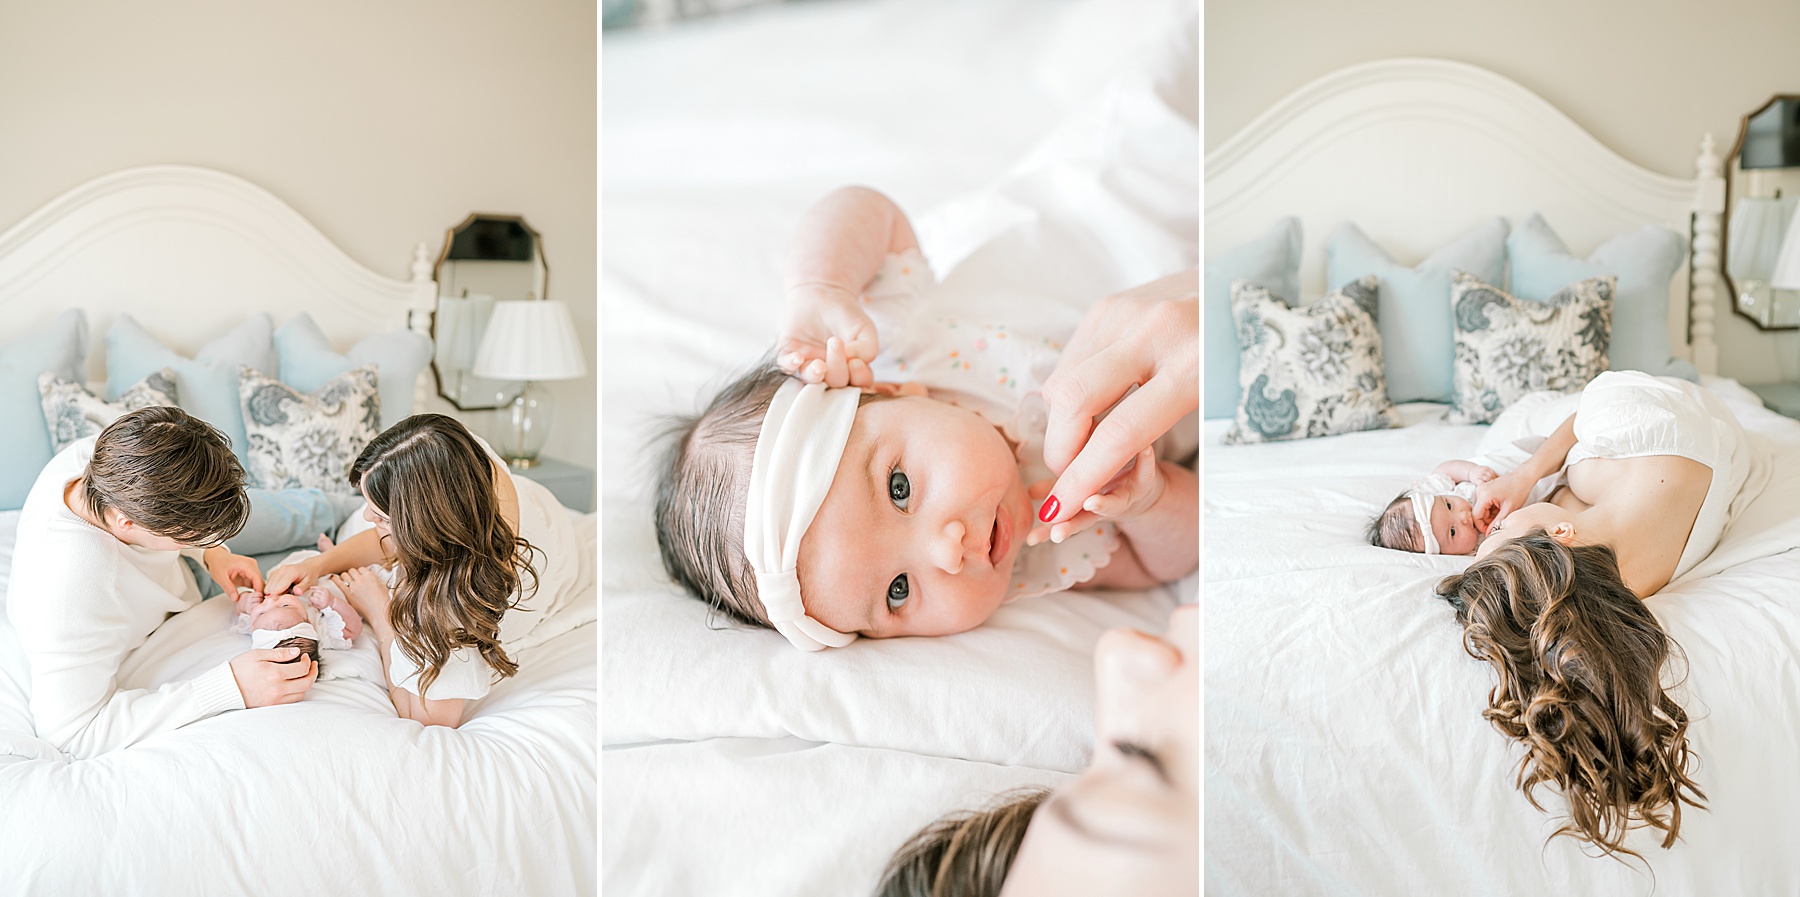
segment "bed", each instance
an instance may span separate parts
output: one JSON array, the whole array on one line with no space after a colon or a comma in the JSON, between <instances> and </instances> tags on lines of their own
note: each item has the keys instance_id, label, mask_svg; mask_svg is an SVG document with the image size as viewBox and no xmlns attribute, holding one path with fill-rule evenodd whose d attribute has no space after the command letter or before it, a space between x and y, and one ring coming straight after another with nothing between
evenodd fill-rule
<instances>
[{"instance_id":1,"label":"bed","mask_svg":"<svg viewBox=\"0 0 1800 897\"><path fill-rule=\"evenodd\" d=\"M713 620L662 573L651 521L650 443L660 416L694 411L702 390L754 361L772 345L780 304L779 256L802 210L845 182L882 188L909 212L939 276L968 277L1016 268L997 259L1067 238L1080 248L1025 288L1065 308L1198 262L1195 67L1119 82L1120 73L1174 37L1197 38L1187 3L876 2L798 4L654 32L606 34L603 56L603 390L602 887L608 895L838 895L870 892L888 855L926 821L1020 786L1056 786L1084 766L1092 739L1092 646L1113 625L1160 631L1177 602L1195 600L1196 579L1138 593L1063 593L1011 604L978 630L942 639L861 640L847 648L804 655L775 633ZM1106 196L1142 187L1145 203L1114 207L1113 228L1082 216ZM1150 130L1104 129L1142 115L1157 122Z\"/></svg>"},{"instance_id":2,"label":"bed","mask_svg":"<svg viewBox=\"0 0 1800 897\"><path fill-rule=\"evenodd\" d=\"M34 734L28 708L29 670L10 624L0 613L0 844L0 891L10 894L133 893L592 894L597 813L594 554L598 519L589 514L574 518L582 549L570 605L538 625L539 643L520 652L521 673L497 686L458 731L396 719L366 633L299 704L222 714L94 758L74 762ZM354 262L292 208L260 187L223 172L184 166L155 166L118 172L78 186L0 235L0 344L17 339L69 309L83 309L95 340L123 312L183 354L261 311L281 322L304 310L339 349L369 336L407 327L425 331L436 290L422 243L398 280ZM211 599L164 622L120 669L121 687L149 687L194 675L245 650L245 638L228 632L230 605ZM4 596L20 512L0 511L0 596ZM97 347L89 357L88 380L99 391L105 354ZM425 384L406 384L423 403Z\"/></svg>"},{"instance_id":3,"label":"bed","mask_svg":"<svg viewBox=\"0 0 1800 897\"><path fill-rule=\"evenodd\" d=\"M1451 608L1433 597L1432 585L1468 560L1397 553L1363 543L1362 527L1389 499L1441 460L1472 455L1486 427L1445 424L1442 404L1402 404L1400 428L1247 446L1221 444L1229 419L1206 422L1204 509L1205 880L1208 894L1575 893L1795 893L1800 886L1790 847L1800 835L1791 807L1800 784L1800 604L1800 423L1768 412L1748 389L1717 376L1712 323L1717 295L1718 159L1706 138L1692 179L1642 171L1613 153L1540 98L1492 72L1444 60L1400 59L1365 64L1319 79L1270 109L1206 159L1207 254L1210 258L1285 215L1298 215L1312 235L1352 218L1407 263L1486 216L1544 213L1580 255L1609 235L1651 223L1691 236L1692 254L1671 283L1668 325L1674 351L1698 368L1702 383L1775 447L1772 482L1702 565L1648 601L1653 612L1686 652L1685 679L1674 694L1695 720L1689 732L1710 810L1683 814L1680 842L1667 851L1641 830L1627 841L1646 864L1590 857L1570 838L1550 840L1563 806L1546 790L1548 813L1534 811L1512 783L1520 751L1481 718L1494 672L1465 654ZM1304 297L1318 296L1326 286L1322 246L1308 245L1300 272Z\"/></svg>"}]
</instances>

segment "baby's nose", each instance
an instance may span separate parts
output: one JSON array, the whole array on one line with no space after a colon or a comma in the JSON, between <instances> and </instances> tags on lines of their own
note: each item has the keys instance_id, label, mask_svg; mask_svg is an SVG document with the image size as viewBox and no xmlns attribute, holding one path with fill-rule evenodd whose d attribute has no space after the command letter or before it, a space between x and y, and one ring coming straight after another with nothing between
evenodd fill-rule
<instances>
[{"instance_id":1,"label":"baby's nose","mask_svg":"<svg viewBox=\"0 0 1800 897\"><path fill-rule=\"evenodd\" d=\"M944 525L932 547L934 564L946 572L952 574L960 573L964 563L965 551L963 543L966 533L966 527L959 521L952 520Z\"/></svg>"}]
</instances>

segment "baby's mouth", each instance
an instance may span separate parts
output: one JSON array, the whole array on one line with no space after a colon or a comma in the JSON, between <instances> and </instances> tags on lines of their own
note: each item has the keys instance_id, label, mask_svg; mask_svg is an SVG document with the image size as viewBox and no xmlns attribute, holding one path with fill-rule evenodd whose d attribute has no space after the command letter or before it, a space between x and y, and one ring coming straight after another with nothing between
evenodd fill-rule
<instances>
[{"instance_id":1,"label":"baby's mouth","mask_svg":"<svg viewBox=\"0 0 1800 897\"><path fill-rule=\"evenodd\" d=\"M991 566L999 566L1005 557L1010 544L1010 527L1003 509L997 508L992 529L990 533L990 549L988 554Z\"/></svg>"}]
</instances>

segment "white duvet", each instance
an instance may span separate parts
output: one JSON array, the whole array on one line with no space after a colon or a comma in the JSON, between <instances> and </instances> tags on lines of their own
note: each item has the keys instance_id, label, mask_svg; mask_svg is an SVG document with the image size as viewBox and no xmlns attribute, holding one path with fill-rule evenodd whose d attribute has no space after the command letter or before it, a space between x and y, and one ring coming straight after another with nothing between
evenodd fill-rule
<instances>
[{"instance_id":1,"label":"white duvet","mask_svg":"<svg viewBox=\"0 0 1800 897\"><path fill-rule=\"evenodd\" d=\"M802 654L774 632L715 622L662 573L650 517L651 438L660 416L693 411L700 396L772 346L781 309L778 261L801 211L835 186L860 182L890 193L911 215L937 274L1082 301L1198 263L1198 141L1192 120L1165 111L1191 107L1195 69L1167 75L1171 91L1187 83L1187 96L1158 97L1148 76L1107 93L1109 74L1140 56L1144 32L1166 38L1186 3L876 0L855 4L806 4L669 32L608 35L603 55L606 116L602 281L604 525L602 886L608 895L843 895L869 892L889 854L924 822L1024 784L1057 785L1084 764L1092 741L1092 646L1106 628L1124 625L1160 632L1178 599L1192 600L1198 579L1133 593L1066 593L1016 601L975 631L942 639L859 640L849 648Z\"/></svg>"},{"instance_id":2,"label":"white duvet","mask_svg":"<svg viewBox=\"0 0 1800 897\"><path fill-rule=\"evenodd\" d=\"M1649 870L1583 855L1576 841L1545 838L1559 825L1560 797L1543 790L1549 814L1533 810L1512 783L1520 752L1480 717L1494 673L1464 653L1451 609L1432 595L1432 584L1469 561L1380 550L1361 541L1362 526L1396 493L1441 460L1472 455L1484 428L1443 425L1440 405L1403 405L1406 428L1259 446L1221 446L1222 422L1209 422L1205 482L1205 875L1208 894L1651 894L1700 894L1800 894L1800 818L1793 810L1800 783L1800 550L1800 424L1764 410L1754 395L1730 380L1705 384L1774 447L1772 480L1701 564L1647 603L1689 658L1685 683L1673 693L1694 720L1689 732L1710 810L1684 813L1680 843L1666 851L1642 831L1626 842L1648 858Z\"/></svg>"},{"instance_id":3,"label":"white duvet","mask_svg":"<svg viewBox=\"0 0 1800 897\"><path fill-rule=\"evenodd\" d=\"M395 717L367 631L350 651L330 652L331 677L317 683L302 703L222 714L94 759L72 762L30 733L24 657L0 613L0 893L53 895L114 893L307 895L366 893L417 895L586 894L594 890L597 792L595 663L593 551L596 517L578 519L570 603L538 626L550 638L517 654L521 672L496 686L459 729L429 728ZM198 672L247 649L247 638L229 633L231 607L211 599L164 623L121 670L122 687L152 686ZM0 517L0 577L9 566L15 513Z\"/></svg>"}]
</instances>

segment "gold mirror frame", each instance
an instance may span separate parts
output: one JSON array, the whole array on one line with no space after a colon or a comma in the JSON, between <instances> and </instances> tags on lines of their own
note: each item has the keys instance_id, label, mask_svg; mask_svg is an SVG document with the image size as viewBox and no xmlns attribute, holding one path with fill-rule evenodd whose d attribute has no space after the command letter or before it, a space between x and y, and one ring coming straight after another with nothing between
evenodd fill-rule
<instances>
[{"instance_id":1,"label":"gold mirror frame","mask_svg":"<svg viewBox=\"0 0 1800 897\"><path fill-rule=\"evenodd\" d=\"M1743 197L1733 196L1733 180L1748 132L1751 120L1783 100L1800 102L1800 94L1774 94L1764 103L1743 117L1733 146L1724 160L1723 169L1727 207L1720 223L1719 274L1726 288L1733 312L1745 318L1760 330L1770 332L1800 329L1800 320L1789 324L1767 324L1744 309L1737 284L1728 272L1729 267L1730 223L1735 202ZM1777 172L1790 169L1769 169Z\"/></svg>"}]
</instances>

